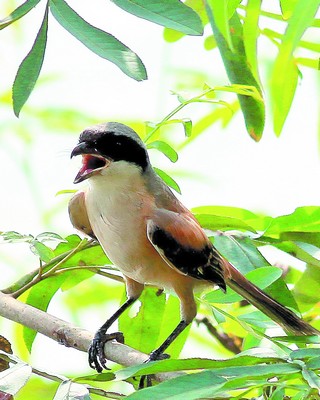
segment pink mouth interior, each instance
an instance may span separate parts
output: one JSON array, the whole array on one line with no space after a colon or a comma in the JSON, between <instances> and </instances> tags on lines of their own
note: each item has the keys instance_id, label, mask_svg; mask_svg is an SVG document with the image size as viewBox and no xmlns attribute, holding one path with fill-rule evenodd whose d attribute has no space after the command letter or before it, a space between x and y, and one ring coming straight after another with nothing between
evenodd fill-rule
<instances>
[{"instance_id":1,"label":"pink mouth interior","mask_svg":"<svg viewBox=\"0 0 320 400\"><path fill-rule=\"evenodd\" d=\"M91 173L92 172L97 169L104 167L107 163L105 158L92 155L88 154L84 154L83 156L82 154L82 166L79 172L79 175L84 176Z\"/></svg>"}]
</instances>

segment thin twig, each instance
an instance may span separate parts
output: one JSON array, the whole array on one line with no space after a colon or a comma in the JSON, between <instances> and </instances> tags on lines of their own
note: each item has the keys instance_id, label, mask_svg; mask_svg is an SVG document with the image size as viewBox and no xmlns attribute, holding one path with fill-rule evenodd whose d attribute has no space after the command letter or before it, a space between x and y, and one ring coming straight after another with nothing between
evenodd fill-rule
<instances>
[{"instance_id":1,"label":"thin twig","mask_svg":"<svg viewBox=\"0 0 320 400\"><path fill-rule=\"evenodd\" d=\"M196 319L196 321L198 325L202 324L206 326L211 335L215 337L225 348L235 354L239 354L241 351L242 339L236 336L232 337L223 332L220 333L212 324L206 317L204 317L200 319Z\"/></svg>"}]
</instances>

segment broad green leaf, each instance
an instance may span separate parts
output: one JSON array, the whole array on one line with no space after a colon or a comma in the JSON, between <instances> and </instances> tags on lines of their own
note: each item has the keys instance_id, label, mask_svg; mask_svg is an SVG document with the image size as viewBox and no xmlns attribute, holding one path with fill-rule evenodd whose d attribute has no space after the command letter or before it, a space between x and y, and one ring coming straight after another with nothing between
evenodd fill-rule
<instances>
[{"instance_id":1,"label":"broad green leaf","mask_svg":"<svg viewBox=\"0 0 320 400\"><path fill-rule=\"evenodd\" d=\"M125 334L125 341L127 345L147 354L156 348L157 343L160 330L161 323L165 309L166 297L164 293L157 295L157 289L153 288L145 288L145 289L139 299L141 303L138 313L134 317L130 317L131 309L124 312L119 319L119 330Z\"/></svg>"},{"instance_id":2,"label":"broad green leaf","mask_svg":"<svg viewBox=\"0 0 320 400\"><path fill-rule=\"evenodd\" d=\"M309 0L307 6L305 0L297 0L291 16L288 22L287 28L282 40L277 58L275 62L271 80L271 90L274 113L274 129L276 134L280 135L285 121L291 106L297 83L298 77L298 70L295 62L293 58L293 53L298 45L303 34L312 22L319 7L319 0Z\"/></svg>"},{"instance_id":3,"label":"broad green leaf","mask_svg":"<svg viewBox=\"0 0 320 400\"><path fill-rule=\"evenodd\" d=\"M203 228L209 229L213 231L220 230L242 230L256 233L255 229L243 221L239 219L231 217L223 216L208 214L195 214L195 216Z\"/></svg>"},{"instance_id":4,"label":"broad green leaf","mask_svg":"<svg viewBox=\"0 0 320 400\"><path fill-rule=\"evenodd\" d=\"M56 20L70 33L92 51L99 56L112 62L116 65L128 76L138 81L147 79L146 69L138 56L126 46L113 36L106 32L91 25L81 17L63 0L51 0L50 5L50 9Z\"/></svg>"},{"instance_id":5,"label":"broad green leaf","mask_svg":"<svg viewBox=\"0 0 320 400\"><path fill-rule=\"evenodd\" d=\"M19 66L13 85L12 92L14 114L18 117L23 106L28 99L35 85L41 70L44 58L47 40L48 18L48 8L47 6L41 26L34 43L30 51Z\"/></svg>"},{"instance_id":6,"label":"broad green leaf","mask_svg":"<svg viewBox=\"0 0 320 400\"><path fill-rule=\"evenodd\" d=\"M203 28L201 20L197 13L191 8L178 0L167 0L164 2L161 0L155 0L151 2L140 0L112 0L117 6L134 15L148 20L168 28L170 28L188 35L203 35Z\"/></svg>"},{"instance_id":7,"label":"broad green leaf","mask_svg":"<svg viewBox=\"0 0 320 400\"><path fill-rule=\"evenodd\" d=\"M175 163L178 159L178 155L176 151L167 143L162 141L157 141L159 140L155 141L154 141L147 144L147 148L150 149L156 149L165 155L171 162Z\"/></svg>"},{"instance_id":8,"label":"broad green leaf","mask_svg":"<svg viewBox=\"0 0 320 400\"><path fill-rule=\"evenodd\" d=\"M316 357L319 358L320 356L320 349L318 348L307 348L303 349L298 349L291 352L289 358L293 360L298 359L305 360Z\"/></svg>"},{"instance_id":9,"label":"broad green leaf","mask_svg":"<svg viewBox=\"0 0 320 400\"><path fill-rule=\"evenodd\" d=\"M61 288L62 291L66 291L70 289L95 275L95 272L88 270L84 269L80 269L80 270L73 271L72 274L67 273L67 277L66 280L62 283Z\"/></svg>"},{"instance_id":10,"label":"broad green leaf","mask_svg":"<svg viewBox=\"0 0 320 400\"><path fill-rule=\"evenodd\" d=\"M56 241L61 242L65 241L59 234L52 232L43 232L39 234L38 234L35 239L41 242L48 241Z\"/></svg>"},{"instance_id":11,"label":"broad green leaf","mask_svg":"<svg viewBox=\"0 0 320 400\"><path fill-rule=\"evenodd\" d=\"M311 308L319 301L320 285L320 268L313 265L309 264L299 280L296 284L293 290L294 295L302 311L305 311Z\"/></svg>"},{"instance_id":12,"label":"broad green leaf","mask_svg":"<svg viewBox=\"0 0 320 400\"><path fill-rule=\"evenodd\" d=\"M219 28L218 23L210 6L206 2L206 8L210 23L228 76L232 84L240 84L254 87L261 95L262 91L252 71L247 59L246 54L243 35L243 29L237 13L235 12L229 21L229 29L232 46L230 46ZM265 119L265 111L264 102L251 96L242 95L238 95L239 100L244 117L247 130L250 136L256 141L260 140L263 132Z\"/></svg>"},{"instance_id":13,"label":"broad green leaf","mask_svg":"<svg viewBox=\"0 0 320 400\"><path fill-rule=\"evenodd\" d=\"M213 242L218 251L242 273L245 274L252 270L262 267L266 267L270 266L269 264L256 247L254 243L251 239L247 238L240 238L227 235L218 235L214 237Z\"/></svg>"},{"instance_id":14,"label":"broad green leaf","mask_svg":"<svg viewBox=\"0 0 320 400\"><path fill-rule=\"evenodd\" d=\"M269 286L274 282L281 277L283 271L279 268L270 266L268 267L264 267L258 268L246 274L246 278L260 288L264 289ZM205 295L206 300L211 303L232 303L243 300L243 298L228 287L226 294L219 290L213 291Z\"/></svg>"},{"instance_id":15,"label":"broad green leaf","mask_svg":"<svg viewBox=\"0 0 320 400\"><path fill-rule=\"evenodd\" d=\"M173 295L169 295L166 302L165 311L163 317L157 344L155 345L157 349L172 332L176 327L180 321L180 302L178 298ZM165 352L170 354L171 358L177 358L179 355L187 339L191 327L191 323L173 342L168 348Z\"/></svg>"},{"instance_id":16,"label":"broad green leaf","mask_svg":"<svg viewBox=\"0 0 320 400\"><path fill-rule=\"evenodd\" d=\"M314 206L297 207L294 212L290 214L274 218L268 229L266 230L265 235L268 236L278 236L282 233L287 232L320 232L320 207Z\"/></svg>"},{"instance_id":17,"label":"broad green leaf","mask_svg":"<svg viewBox=\"0 0 320 400\"><path fill-rule=\"evenodd\" d=\"M156 172L163 181L170 187L178 193L181 194L181 190L178 184L177 184L175 180L162 170L158 168L154 167L153 167Z\"/></svg>"},{"instance_id":18,"label":"broad green leaf","mask_svg":"<svg viewBox=\"0 0 320 400\"><path fill-rule=\"evenodd\" d=\"M28 304L43 311L47 311L47 309L51 300L54 295L59 289L67 277L67 274L60 274L53 277L48 278L40 282L36 285L32 287L28 295L26 302ZM23 339L30 354L31 352L33 343L37 333L36 331L25 326L23 328Z\"/></svg>"},{"instance_id":19,"label":"broad green leaf","mask_svg":"<svg viewBox=\"0 0 320 400\"><path fill-rule=\"evenodd\" d=\"M27 0L13 11L12 13L0 21L0 30L3 29L12 23L18 20L24 16L41 1L39 0Z\"/></svg>"}]
</instances>

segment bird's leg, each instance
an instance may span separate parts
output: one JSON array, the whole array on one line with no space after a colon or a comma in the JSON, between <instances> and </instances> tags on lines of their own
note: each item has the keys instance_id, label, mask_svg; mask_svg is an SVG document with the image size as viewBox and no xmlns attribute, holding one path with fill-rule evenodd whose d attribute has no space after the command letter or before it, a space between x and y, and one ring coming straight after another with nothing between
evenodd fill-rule
<instances>
[{"instance_id":1,"label":"bird's leg","mask_svg":"<svg viewBox=\"0 0 320 400\"><path fill-rule=\"evenodd\" d=\"M121 343L124 343L124 338L122 332L118 332L107 334L107 331L110 327L120 316L124 311L134 303L138 299L135 297L129 297L125 303L121 305L121 307L101 326L95 334L88 351L88 359L90 367L94 369L98 372L102 372L103 369L108 369L106 366L106 358L104 352L104 346L106 342L114 339Z\"/></svg>"},{"instance_id":2,"label":"bird's leg","mask_svg":"<svg viewBox=\"0 0 320 400\"><path fill-rule=\"evenodd\" d=\"M156 349L152 352L150 353L149 358L144 362L147 363L151 361L154 361L167 358L170 356L163 354L164 352L169 346L179 335L190 323L191 322L186 322L185 320L181 320L177 326L164 342ZM145 375L140 378L139 386L139 390L145 387L145 381L147 381L146 387L147 386L151 386L151 378L149 375Z\"/></svg>"},{"instance_id":3,"label":"bird's leg","mask_svg":"<svg viewBox=\"0 0 320 400\"><path fill-rule=\"evenodd\" d=\"M124 277L126 285L127 299L115 313L99 328L94 337L88 351L88 359L90 367L94 369L98 372L102 372L103 368L108 369L106 366L106 358L104 352L104 346L106 342L114 339L121 343L125 342L122 332L116 332L111 334L107 334L107 331L114 322L119 318L121 314L135 302L139 297L143 290L144 285L129 278L125 276Z\"/></svg>"}]
</instances>

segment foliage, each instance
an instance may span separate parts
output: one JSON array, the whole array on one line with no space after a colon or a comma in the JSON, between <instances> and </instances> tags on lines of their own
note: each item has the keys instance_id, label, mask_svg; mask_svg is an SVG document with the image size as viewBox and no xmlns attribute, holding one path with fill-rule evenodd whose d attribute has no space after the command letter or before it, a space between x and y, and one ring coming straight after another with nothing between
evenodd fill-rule
<instances>
[{"instance_id":1,"label":"foliage","mask_svg":"<svg viewBox=\"0 0 320 400\"><path fill-rule=\"evenodd\" d=\"M276 326L272 321L246 303L229 288L226 295L217 289L203 294L197 299L201 316L196 322L208 328L207 336L194 326L182 334L168 349L171 359L121 369L117 366L102 374L66 377L40 370L11 354L6 339L0 340L0 357L6 363L0 374L0 399L4 392L27 400L34 388L45 387L44 395L56 399L123 398L126 394L115 392L118 381L129 386L132 393L127 398L156 398L195 399L202 398L317 399L320 394L319 372L320 368L319 337L270 336ZM270 91L275 134L280 134L290 109L304 67L317 68L318 62L313 54L319 51L319 45L303 37L307 29L319 29L319 19L314 19L319 1L312 0L280 1L281 13L267 12L268 2L249 0L243 5L239 1L187 0L183 3L177 0L147 2L139 0L113 0L114 4L127 12L165 27L164 39L173 43L188 35L198 36L207 50L220 52L231 85L217 86L204 81L189 95L174 93L179 104L158 122L133 121L132 126L137 125L148 148L158 150L174 163L178 158L178 151L189 145L212 124L220 120L226 127L240 106L249 136L259 142L263 132L266 107L264 98L268 96L269 82L260 77L261 60L256 55L261 38L266 38L276 46L278 54L272 63ZM246 276L283 304L302 314L303 318L319 329L320 235L320 207L299 207L291 214L273 217L238 208L207 205L193 209L195 216L207 231L216 248ZM76 323L78 314L90 311L90 305L105 302L106 282L110 297L122 301L109 282L123 282L97 243L72 235L63 238L56 233L44 232L37 236L11 231L1 233L2 240L15 246L23 242L39 260L39 266L2 291L46 312L52 300L65 295L66 306L73 310L72 317ZM90 24L63 0L28 0L0 22L1 30L22 18L41 2L44 6L44 16L32 47L18 69L12 90L14 112L18 116L23 106L27 117L36 121L41 130L48 130L50 126L78 131L84 126L98 121L75 110L31 108L26 103L39 78L47 44L48 15L52 15L61 26L97 55L112 62L131 78L138 80L147 79L147 73L141 58L111 34ZM134 316L130 310L120 318L119 327L125 334L127 344L147 353L160 344L177 323L179 316L177 299L149 287L143 294L139 308ZM197 336L220 359L198 358L177 360L185 342ZM134 391L137 380L132 379L145 373L184 371L184 375L140 391ZM180 116L179 112L193 104L210 106L210 113L197 122ZM26 349L31 353L37 333L26 327L15 332L19 343L23 342ZM265 253L270 248L292 257L288 265L277 267L270 264ZM177 146L166 133L178 123L185 135ZM180 193L179 183L158 167L157 172L168 185ZM279 21L279 31L261 27L262 20ZM19 134L24 147L32 141L27 131L21 130ZM24 171L29 168L28 159L20 161ZM7 92L0 100L7 105L10 101ZM90 285L98 274L103 280ZM201 38L204 26L208 29L205 37ZM297 259L305 266L296 267ZM38 376L49 382L47 386ZM29 394L23 391L30 386ZM11 367L7 369L9 359Z\"/></svg>"},{"instance_id":2,"label":"foliage","mask_svg":"<svg viewBox=\"0 0 320 400\"><path fill-rule=\"evenodd\" d=\"M301 67L306 66L318 69L318 61L310 55L306 57L298 55L298 49L307 49L312 52L319 51L319 44L302 40L302 36L309 27L318 28L318 20L314 20L319 5L317 0L280 1L281 15L265 11L262 7L262 2L258 0L248 0L247 5L242 5L240 0L227 1L223 0L216 1L188 0L184 3L177 0L145 2L140 0L129 1L123 0L113 0L115 4L127 12L165 27L165 38L170 42L175 41L186 35L203 35L204 25L210 24L213 35L205 39L205 46L212 41L210 48L218 47L225 66L226 72L232 84L249 86L261 95L266 91L267 85L261 83L259 76L259 68L257 56L257 47L259 36L265 36L279 48L278 55L274 61L270 86L275 134L280 135L291 106L296 89ZM90 24L73 10L64 0L51 0L46 2L44 17L32 48L20 65L13 86L13 104L14 112L18 116L34 87L39 76L45 54L47 38L48 14L49 10L60 25L97 55L114 63L127 75L136 80L147 80L147 73L141 58L112 35ZM259 141L263 132L265 120L265 107L264 100L251 95L238 93L238 98L248 133L254 140ZM17 8L8 16L0 21L0 29L6 28L30 12L41 0L28 0ZM259 24L261 16L284 22L284 33L274 31L268 28L260 29Z\"/></svg>"},{"instance_id":3,"label":"foliage","mask_svg":"<svg viewBox=\"0 0 320 400\"><path fill-rule=\"evenodd\" d=\"M76 380L88 382L124 380L147 373L178 371L191 371L195 372L132 394L129 398L145 398L149 396L167 399L169 393L174 393L177 398L197 399L201 397L256 396L273 399L280 395L290 398L312 399L320 389L318 375L320 354L317 346L320 338L310 337L272 337L267 332L276 325L261 313L253 310L252 306L242 305L240 297L228 289L226 296L217 289L201 296L198 300L202 313L210 316L218 332L224 332L231 340L240 342L240 353L223 360L195 359L176 360L187 337L187 332L171 345L168 352L175 358L123 369L102 375L94 375ZM279 301L291 308L304 311L303 317L320 328L318 296L320 276L320 262L317 255L320 250L319 231L320 207L301 207L291 214L274 218L256 214L240 208L207 206L195 208L194 212L203 227L220 233L212 233L211 238L221 253L252 281L269 292ZM12 243L25 241L41 260L41 266L3 291L18 297L28 290L27 303L44 310L60 288L67 292L85 280L92 278L94 272L115 280L119 279L98 244L72 235L63 240L54 234L44 233L34 238L29 235L21 235L15 232L2 233L3 239ZM178 299L156 294L155 288L148 288L141 299L141 305L135 317L127 313L120 318L120 328L126 336L128 344L148 353L167 336L177 322ZM271 246L291 254L297 259L306 262L307 267L304 272L292 267L286 273L270 265L263 255L264 246ZM73 380L56 377L61 383L55 398L63 398L62 393L69 393L69 398L73 398L71 392L86 397L90 391L96 392L93 386L82 386ZM31 369L15 358L17 364L13 367L12 378L14 382L21 382L20 376L28 372L25 381L31 376ZM36 332L24 327L23 339L30 352ZM305 285L309 269L313 269L312 284ZM226 342L218 335L219 341L213 347L226 347ZM289 347L292 343L299 347L295 351ZM290 284L294 290L288 290L286 284ZM57 246L47 245L59 241ZM48 373L43 373L47 378L51 379ZM6 388L0 385L0 391ZM14 393L13 385L9 386ZM41 242L40 247L34 245Z\"/></svg>"}]
</instances>

